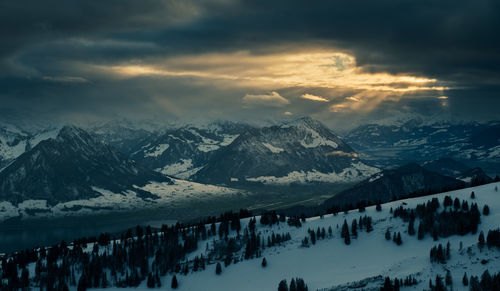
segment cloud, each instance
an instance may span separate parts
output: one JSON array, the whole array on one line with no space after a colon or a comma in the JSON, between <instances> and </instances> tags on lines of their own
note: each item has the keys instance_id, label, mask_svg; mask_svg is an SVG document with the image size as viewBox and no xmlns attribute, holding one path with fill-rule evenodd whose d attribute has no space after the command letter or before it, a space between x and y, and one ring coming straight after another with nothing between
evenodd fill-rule
<instances>
[{"instance_id":1,"label":"cloud","mask_svg":"<svg viewBox=\"0 0 500 291\"><path fill-rule=\"evenodd\" d=\"M311 115L336 126L341 121L352 127L358 118L367 121L389 116L405 107L404 112L437 113L449 112L454 116L460 114L466 118L482 120L497 118L500 101L500 39L492 37L500 28L500 7L497 0L486 0L478 3L467 0L446 0L429 3L409 1L400 6L396 0L328 1L309 6L298 0L255 1L237 0L168 0L120 1L120 9L112 2L67 0L62 7L58 1L19 0L2 6L0 10L0 31L4 37L0 41L0 117L10 112L23 116L30 112L41 118L78 115L105 116L112 114L126 116L138 111L145 116L156 115L198 116L200 111L212 118L228 118L228 111L235 118L245 117L260 119L273 115L283 117L285 109L297 115ZM242 109L242 98L248 92L276 92L293 99L312 92L318 97L327 96L328 106L320 102L285 102L276 98L274 106L252 108L252 100ZM262 104L270 104L264 100L258 100Z\"/></svg>"},{"instance_id":2,"label":"cloud","mask_svg":"<svg viewBox=\"0 0 500 291\"><path fill-rule=\"evenodd\" d=\"M310 94L306 93L308 94L305 94L301 95L301 98L310 100L314 101L323 102L329 102L329 100L321 96L318 96Z\"/></svg>"},{"instance_id":3,"label":"cloud","mask_svg":"<svg viewBox=\"0 0 500 291\"><path fill-rule=\"evenodd\" d=\"M41 79L48 81L66 83L83 83L88 82L88 80L84 78L80 77L68 76L45 76Z\"/></svg>"},{"instance_id":4,"label":"cloud","mask_svg":"<svg viewBox=\"0 0 500 291\"><path fill-rule=\"evenodd\" d=\"M329 107L330 111L335 112L339 112L343 111L346 107L346 105L344 104L334 104Z\"/></svg>"},{"instance_id":5,"label":"cloud","mask_svg":"<svg viewBox=\"0 0 500 291\"><path fill-rule=\"evenodd\" d=\"M446 96L440 96L436 98L443 100L445 100L449 98Z\"/></svg>"},{"instance_id":6,"label":"cloud","mask_svg":"<svg viewBox=\"0 0 500 291\"><path fill-rule=\"evenodd\" d=\"M332 49L318 48L308 48L295 51L279 52L270 52L258 54L254 54L248 51L175 56L176 57L155 58L148 62L143 62L136 64L128 63L108 65L85 65L91 70L101 71L122 78L146 77L151 76L196 78L201 82L223 87L248 87L273 91L285 88L295 87L310 88L326 88L336 90L365 90L381 92L409 93L419 91L437 91L441 92L450 89L449 85L445 84L437 79L407 74L390 74L386 72L366 72L357 65L355 56ZM321 96L304 93L300 98L327 103L329 100Z\"/></svg>"},{"instance_id":7,"label":"cloud","mask_svg":"<svg viewBox=\"0 0 500 291\"><path fill-rule=\"evenodd\" d=\"M283 97L278 93L274 91L270 93L272 94L265 94L257 95L247 94L243 97L243 101L245 104L252 105L258 105L274 107L282 107L287 105L290 104L289 100Z\"/></svg>"}]
</instances>

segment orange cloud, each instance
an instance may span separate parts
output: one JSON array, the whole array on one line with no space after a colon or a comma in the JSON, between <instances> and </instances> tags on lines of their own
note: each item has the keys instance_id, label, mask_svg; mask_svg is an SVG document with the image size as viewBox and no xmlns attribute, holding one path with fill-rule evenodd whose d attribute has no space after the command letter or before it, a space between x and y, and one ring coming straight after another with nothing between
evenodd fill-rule
<instances>
[{"instance_id":1,"label":"orange cloud","mask_svg":"<svg viewBox=\"0 0 500 291\"><path fill-rule=\"evenodd\" d=\"M275 107L281 107L286 105L290 103L287 99L283 97L278 93L273 91L271 94L264 94L258 95L246 94L243 98L243 102L249 105L261 105Z\"/></svg>"},{"instance_id":2,"label":"orange cloud","mask_svg":"<svg viewBox=\"0 0 500 291\"><path fill-rule=\"evenodd\" d=\"M356 64L356 59L353 55L332 50L314 50L282 53L274 53L254 55L247 51L243 51L232 53L218 53L180 56L158 60L149 63L133 64L127 63L110 66L95 65L91 68L117 78L132 78L141 76L172 77L181 77L198 78L197 82L205 83L212 86L231 87L268 91L273 93L266 95L247 95L242 100L247 104L272 104L269 106L283 106L291 102L279 95L276 91L285 88L320 88L334 92L356 92L352 96L345 98L338 103L329 107L330 111L356 110L367 111L372 110L384 100L397 100L423 92L442 94L451 88L437 79L407 74L392 74L384 72L367 72ZM337 100L330 100L321 96L305 93L300 98L318 102L328 102Z\"/></svg>"},{"instance_id":3,"label":"orange cloud","mask_svg":"<svg viewBox=\"0 0 500 291\"><path fill-rule=\"evenodd\" d=\"M300 96L302 97L301 98L310 100L314 101L323 102L329 102L329 100L321 96L314 95L310 94L304 94Z\"/></svg>"}]
</instances>

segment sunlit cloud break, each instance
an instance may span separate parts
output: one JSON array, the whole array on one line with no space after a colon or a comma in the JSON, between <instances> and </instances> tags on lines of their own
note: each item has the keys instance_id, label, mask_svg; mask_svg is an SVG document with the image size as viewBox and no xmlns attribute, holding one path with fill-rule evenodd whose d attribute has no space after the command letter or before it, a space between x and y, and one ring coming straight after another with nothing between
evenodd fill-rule
<instances>
[{"instance_id":1,"label":"sunlit cloud break","mask_svg":"<svg viewBox=\"0 0 500 291\"><path fill-rule=\"evenodd\" d=\"M323 102L329 102L329 100L323 97L310 94L305 94L301 95L301 98L310 100L314 101Z\"/></svg>"},{"instance_id":2,"label":"sunlit cloud break","mask_svg":"<svg viewBox=\"0 0 500 291\"><path fill-rule=\"evenodd\" d=\"M248 105L258 105L276 107L281 107L291 103L290 102L290 101L280 95L280 94L276 92L272 92L269 94L261 94L257 95L247 94L243 97L243 102Z\"/></svg>"},{"instance_id":3,"label":"sunlit cloud break","mask_svg":"<svg viewBox=\"0 0 500 291\"><path fill-rule=\"evenodd\" d=\"M393 74L385 72L369 72L356 64L356 58L352 55L339 51L311 49L306 51L260 54L256 55L248 51L241 51L230 53L216 53L159 58L146 62L103 65L87 65L90 70L96 70L112 78L152 77L157 78L195 78L198 84L223 88L248 89L258 92L272 92L260 94L248 94L243 97L243 103L247 106L257 106L282 107L291 103L276 91L288 88L300 88L304 91L298 95L301 99L326 103L336 103L328 107L330 112L351 111L372 111L383 102L389 100L395 101L415 95L420 92L436 93L440 95L447 90L451 89L450 85L434 78L404 74ZM329 98L304 92L309 88L313 88L328 91L329 96L337 96L347 93L349 97L335 97Z\"/></svg>"},{"instance_id":4,"label":"sunlit cloud break","mask_svg":"<svg viewBox=\"0 0 500 291\"><path fill-rule=\"evenodd\" d=\"M160 59L155 59L155 63L140 64L94 65L94 69L107 72L118 77L127 78L142 76L189 77L197 77L208 82L226 82L223 84L239 87L257 87L262 89L273 90L287 87L322 88L360 90L372 90L390 92L442 91L450 88L440 84L437 79L407 75L396 75L383 72L375 73L364 72L362 67L357 66L355 57L345 53L331 51L303 52L256 55L244 51L242 52L192 55Z\"/></svg>"}]
</instances>

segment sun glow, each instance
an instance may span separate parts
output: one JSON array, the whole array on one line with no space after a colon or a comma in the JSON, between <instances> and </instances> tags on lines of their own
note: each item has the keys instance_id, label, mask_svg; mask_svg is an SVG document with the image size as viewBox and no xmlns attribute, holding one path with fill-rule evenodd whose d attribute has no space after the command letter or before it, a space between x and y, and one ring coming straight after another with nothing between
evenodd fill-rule
<instances>
[{"instance_id":1,"label":"sun glow","mask_svg":"<svg viewBox=\"0 0 500 291\"><path fill-rule=\"evenodd\" d=\"M384 72L365 72L362 67L357 66L355 57L347 53L332 51L322 51L264 54L255 55L244 51L227 54L209 54L182 56L163 59L156 63L138 64L121 64L110 66L94 66L94 68L118 78L130 78L147 76L156 77L195 77L201 82L216 86L250 88L255 91L271 92L285 88L318 88L339 92L351 92L350 97L342 98L341 102L335 105L330 105L330 110L336 112L348 109L369 110L384 100L397 100L411 94L423 91L436 92L440 94L450 88L437 79L405 74L392 74ZM307 93L298 96L303 99L320 102L329 102L336 98L318 96ZM444 99L448 97L442 96L437 98Z\"/></svg>"}]
</instances>

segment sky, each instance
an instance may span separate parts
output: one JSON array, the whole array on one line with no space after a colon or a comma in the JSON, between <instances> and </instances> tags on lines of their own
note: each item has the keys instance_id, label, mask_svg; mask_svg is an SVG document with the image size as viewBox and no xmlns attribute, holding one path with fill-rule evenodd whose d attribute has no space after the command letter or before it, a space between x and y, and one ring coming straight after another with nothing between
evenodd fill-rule
<instances>
[{"instance_id":1,"label":"sky","mask_svg":"<svg viewBox=\"0 0 500 291\"><path fill-rule=\"evenodd\" d=\"M182 121L236 120L253 123L280 121L309 115L334 128L347 129L363 123L381 122L418 116L428 119L485 121L500 118L500 16L500 2L495 0L414 1L404 0L308 1L289 0L283 1L194 0L29 1L0 1L0 119L15 121L102 122L115 119Z\"/></svg>"}]
</instances>

